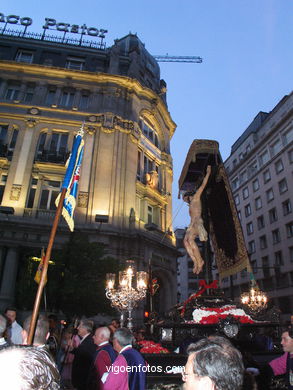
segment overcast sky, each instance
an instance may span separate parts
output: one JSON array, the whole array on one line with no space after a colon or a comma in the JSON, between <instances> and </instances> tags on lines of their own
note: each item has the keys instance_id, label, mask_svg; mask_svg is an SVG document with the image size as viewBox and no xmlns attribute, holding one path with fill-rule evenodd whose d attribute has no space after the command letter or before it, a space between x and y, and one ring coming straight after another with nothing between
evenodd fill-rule
<instances>
[{"instance_id":1,"label":"overcast sky","mask_svg":"<svg viewBox=\"0 0 293 390\"><path fill-rule=\"evenodd\" d=\"M173 222L173 228L187 226L189 222L187 206L177 199L178 181L189 147L194 139L213 139L219 142L221 155L224 160L229 156L232 145L247 127L259 111L270 112L283 96L290 93L292 88L293 53L292 49L293 11L293 2L289 0L119 0L96 1L88 0L52 0L44 2L29 0L13 0L0 6L0 12L5 15L11 14L30 17L34 20L28 31L41 32L45 17L52 18L56 21L107 29L106 42L107 46L111 46L116 38L120 38L130 33L136 33L151 54L165 54L181 56L199 56L203 58L202 64L160 63L162 77L167 83L167 95L169 112L177 125L177 129L170 144L174 167L173 206L173 216L178 212Z\"/></svg>"}]
</instances>

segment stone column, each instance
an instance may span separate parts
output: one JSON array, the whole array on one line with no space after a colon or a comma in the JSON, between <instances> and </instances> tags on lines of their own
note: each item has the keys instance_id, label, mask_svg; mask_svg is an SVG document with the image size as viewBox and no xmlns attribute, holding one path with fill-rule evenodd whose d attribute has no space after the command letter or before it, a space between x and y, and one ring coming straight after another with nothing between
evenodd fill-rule
<instances>
[{"instance_id":1,"label":"stone column","mask_svg":"<svg viewBox=\"0 0 293 390\"><path fill-rule=\"evenodd\" d=\"M15 298L15 288L17 272L18 264L18 247L10 247L8 250L5 261L4 272L1 285L0 296L0 304L3 308L13 303Z\"/></svg>"}]
</instances>

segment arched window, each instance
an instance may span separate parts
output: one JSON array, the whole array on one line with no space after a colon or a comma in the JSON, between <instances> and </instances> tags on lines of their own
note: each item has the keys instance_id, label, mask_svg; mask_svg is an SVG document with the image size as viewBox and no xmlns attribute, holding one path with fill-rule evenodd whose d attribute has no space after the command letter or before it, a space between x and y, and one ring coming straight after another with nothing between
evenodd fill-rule
<instances>
[{"instance_id":1,"label":"arched window","mask_svg":"<svg viewBox=\"0 0 293 390\"><path fill-rule=\"evenodd\" d=\"M145 136L158 148L160 147L160 145L157 133L151 126L151 125L144 120L140 120L139 124L142 131Z\"/></svg>"}]
</instances>

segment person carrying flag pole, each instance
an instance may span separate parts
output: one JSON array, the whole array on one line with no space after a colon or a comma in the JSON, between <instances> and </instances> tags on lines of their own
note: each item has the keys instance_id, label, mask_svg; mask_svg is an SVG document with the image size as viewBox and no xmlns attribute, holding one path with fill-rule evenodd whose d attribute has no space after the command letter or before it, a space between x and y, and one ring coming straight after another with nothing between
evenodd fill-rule
<instances>
[{"instance_id":1,"label":"person carrying flag pole","mask_svg":"<svg viewBox=\"0 0 293 390\"><path fill-rule=\"evenodd\" d=\"M63 215L71 231L74 229L74 224L73 215L76 203L79 176L83 153L84 143L83 138L84 130L83 132L84 123L76 136L73 144L72 151L67 166L66 172L60 194L59 195L56 200L56 204L57 208L47 248L38 289L35 300L29 332L28 339L28 344L32 344L37 319L39 310L42 293L47 280L47 273L49 261L61 213Z\"/></svg>"}]
</instances>

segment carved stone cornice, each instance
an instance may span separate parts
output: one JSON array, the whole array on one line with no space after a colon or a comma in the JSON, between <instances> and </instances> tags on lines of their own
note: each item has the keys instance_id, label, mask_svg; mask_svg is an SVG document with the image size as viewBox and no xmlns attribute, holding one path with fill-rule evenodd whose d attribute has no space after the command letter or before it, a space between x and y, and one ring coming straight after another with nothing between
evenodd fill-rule
<instances>
[{"instance_id":1,"label":"carved stone cornice","mask_svg":"<svg viewBox=\"0 0 293 390\"><path fill-rule=\"evenodd\" d=\"M10 195L10 200L18 201L19 200L21 191L22 185L19 185L13 184L11 188Z\"/></svg>"},{"instance_id":2,"label":"carved stone cornice","mask_svg":"<svg viewBox=\"0 0 293 390\"><path fill-rule=\"evenodd\" d=\"M80 191L78 195L78 202L77 206L83 208L87 208L88 204L88 192L84 192Z\"/></svg>"},{"instance_id":3,"label":"carved stone cornice","mask_svg":"<svg viewBox=\"0 0 293 390\"><path fill-rule=\"evenodd\" d=\"M28 128L34 128L40 121L39 119L28 117L30 118L26 118L25 121Z\"/></svg>"}]
</instances>

